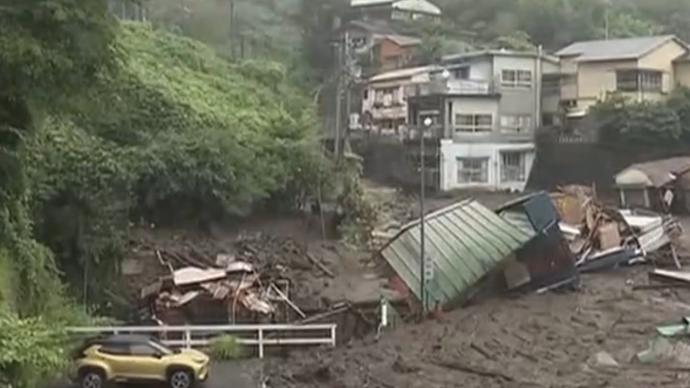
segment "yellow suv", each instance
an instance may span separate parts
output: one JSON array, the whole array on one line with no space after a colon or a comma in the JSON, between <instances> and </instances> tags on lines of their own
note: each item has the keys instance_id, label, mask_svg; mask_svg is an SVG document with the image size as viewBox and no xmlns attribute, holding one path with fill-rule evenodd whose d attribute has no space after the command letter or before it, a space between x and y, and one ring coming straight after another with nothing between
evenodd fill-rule
<instances>
[{"instance_id":1,"label":"yellow suv","mask_svg":"<svg viewBox=\"0 0 690 388\"><path fill-rule=\"evenodd\" d=\"M115 335L87 341L74 355L76 378L82 388L104 388L107 383L114 382L138 383L147 382L166 382L170 388L190 388L201 382L205 381L209 372L209 357L201 352L194 350L175 351L155 340L146 336L124 335Z\"/></svg>"}]
</instances>

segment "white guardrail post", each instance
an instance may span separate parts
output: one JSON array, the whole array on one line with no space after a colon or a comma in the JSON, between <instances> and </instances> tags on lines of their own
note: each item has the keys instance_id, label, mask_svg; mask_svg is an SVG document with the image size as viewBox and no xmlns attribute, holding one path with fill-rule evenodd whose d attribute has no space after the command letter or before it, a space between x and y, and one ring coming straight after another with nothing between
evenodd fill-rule
<instances>
[{"instance_id":1,"label":"white guardrail post","mask_svg":"<svg viewBox=\"0 0 690 388\"><path fill-rule=\"evenodd\" d=\"M307 345L325 345L336 346L336 340L337 324L285 325L280 325L271 324L267 325L246 325L188 326L131 326L109 327L72 327L67 330L72 333L97 335L102 334L141 334L148 335L159 334L163 343L169 346L187 348L210 346L211 341L210 337L226 334L255 332L257 336L247 338L238 336L238 343L247 346L258 346L259 358L264 358L266 345L286 346ZM276 333L285 333L297 331L322 333L311 336L307 334L300 338L265 338L265 331ZM183 339L168 339L168 334L181 334ZM202 334L195 338L194 333Z\"/></svg>"},{"instance_id":2,"label":"white guardrail post","mask_svg":"<svg viewBox=\"0 0 690 388\"><path fill-rule=\"evenodd\" d=\"M191 332L188 327L184 332L185 338L185 348L190 349L192 348L191 341L192 339Z\"/></svg>"},{"instance_id":3,"label":"white guardrail post","mask_svg":"<svg viewBox=\"0 0 690 388\"><path fill-rule=\"evenodd\" d=\"M258 330L258 338L259 354L259 358L262 359L264 358L264 348L263 335L263 331L260 327Z\"/></svg>"}]
</instances>

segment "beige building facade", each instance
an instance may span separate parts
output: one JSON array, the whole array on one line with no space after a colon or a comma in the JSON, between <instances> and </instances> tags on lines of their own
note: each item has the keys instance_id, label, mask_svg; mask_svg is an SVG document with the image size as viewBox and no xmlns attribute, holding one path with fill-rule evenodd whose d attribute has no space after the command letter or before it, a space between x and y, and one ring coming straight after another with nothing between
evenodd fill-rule
<instances>
[{"instance_id":1,"label":"beige building facade","mask_svg":"<svg viewBox=\"0 0 690 388\"><path fill-rule=\"evenodd\" d=\"M673 36L660 36L596 41L576 42L555 53L560 58L561 84L561 103L570 117L585 116L590 107L603 100L612 93L623 95L637 101L657 101L666 98L678 84L690 86L690 61L682 61L688 54L688 49L684 42Z\"/></svg>"}]
</instances>

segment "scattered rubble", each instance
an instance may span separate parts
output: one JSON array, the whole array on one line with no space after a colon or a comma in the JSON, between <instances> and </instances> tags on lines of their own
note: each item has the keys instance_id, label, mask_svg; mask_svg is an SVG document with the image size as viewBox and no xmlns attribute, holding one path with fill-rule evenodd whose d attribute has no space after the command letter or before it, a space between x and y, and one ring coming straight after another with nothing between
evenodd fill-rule
<instances>
[{"instance_id":1,"label":"scattered rubble","mask_svg":"<svg viewBox=\"0 0 690 388\"><path fill-rule=\"evenodd\" d=\"M185 314L185 307L196 302L213 304L220 315L224 310L230 322L246 321L250 322L267 319L285 322L308 317L305 312L289 296L299 293L304 272L315 278L334 278L334 272L294 240L287 238L276 238L262 234L239 236L230 247L217 247L211 251L187 244L188 249L184 251L147 246L154 251L160 266L169 272L142 288L140 295L142 302L149 307L149 314L166 323L179 323L175 317Z\"/></svg>"},{"instance_id":2,"label":"scattered rubble","mask_svg":"<svg viewBox=\"0 0 690 388\"><path fill-rule=\"evenodd\" d=\"M593 190L582 187L572 186L563 188L552 196L561 216L560 229L568 241L572 251L577 257L577 265L581 272L588 272L616 267L642 261L650 260L660 264L669 257L679 269L680 263L675 253L674 242L682 232L680 224L674 217L643 211L621 210L606 206L598 201ZM656 255L667 247L670 254Z\"/></svg>"}]
</instances>

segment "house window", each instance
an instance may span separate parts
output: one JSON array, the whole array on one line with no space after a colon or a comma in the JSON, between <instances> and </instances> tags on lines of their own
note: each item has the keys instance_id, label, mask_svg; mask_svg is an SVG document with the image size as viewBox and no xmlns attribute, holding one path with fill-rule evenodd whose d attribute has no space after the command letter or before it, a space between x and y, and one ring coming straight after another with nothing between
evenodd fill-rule
<instances>
[{"instance_id":1,"label":"house window","mask_svg":"<svg viewBox=\"0 0 690 388\"><path fill-rule=\"evenodd\" d=\"M454 78L466 80L470 78L470 68L468 67L462 67L453 70L453 74Z\"/></svg>"},{"instance_id":2,"label":"house window","mask_svg":"<svg viewBox=\"0 0 690 388\"><path fill-rule=\"evenodd\" d=\"M560 93L560 74L544 74L542 78L542 93L545 95L556 95Z\"/></svg>"},{"instance_id":3,"label":"house window","mask_svg":"<svg viewBox=\"0 0 690 388\"><path fill-rule=\"evenodd\" d=\"M364 100L368 100L369 96L369 90L367 89L365 89L363 93L363 98Z\"/></svg>"},{"instance_id":4,"label":"house window","mask_svg":"<svg viewBox=\"0 0 690 388\"><path fill-rule=\"evenodd\" d=\"M390 88L384 88L376 89L375 94L375 107L382 107L380 106L388 107L394 105L399 105L403 103L400 100L401 95L400 89L396 87Z\"/></svg>"},{"instance_id":5,"label":"house window","mask_svg":"<svg viewBox=\"0 0 690 388\"><path fill-rule=\"evenodd\" d=\"M489 132L493 130L493 119L491 114L455 114L455 131L458 132L470 133Z\"/></svg>"},{"instance_id":6,"label":"house window","mask_svg":"<svg viewBox=\"0 0 690 388\"><path fill-rule=\"evenodd\" d=\"M617 90L625 92L635 92L639 91L660 92L662 91L662 83L663 77L662 72L658 71L642 70L630 69L632 70L619 70L616 72Z\"/></svg>"},{"instance_id":7,"label":"house window","mask_svg":"<svg viewBox=\"0 0 690 388\"><path fill-rule=\"evenodd\" d=\"M663 77L661 72L655 71L644 71L640 73L641 90L645 91L660 92L662 91L662 81Z\"/></svg>"},{"instance_id":8,"label":"house window","mask_svg":"<svg viewBox=\"0 0 690 388\"><path fill-rule=\"evenodd\" d=\"M513 88L531 88L532 84L532 72L528 70L502 70L501 78L501 82L502 86Z\"/></svg>"},{"instance_id":9,"label":"house window","mask_svg":"<svg viewBox=\"0 0 690 388\"><path fill-rule=\"evenodd\" d=\"M638 72L635 70L621 70L616 72L617 90L622 91L638 91Z\"/></svg>"},{"instance_id":10,"label":"house window","mask_svg":"<svg viewBox=\"0 0 690 388\"><path fill-rule=\"evenodd\" d=\"M532 128L532 117L529 115L505 115L501 117L501 131L506 132L513 132L518 133L528 131Z\"/></svg>"},{"instance_id":11,"label":"house window","mask_svg":"<svg viewBox=\"0 0 690 388\"><path fill-rule=\"evenodd\" d=\"M525 161L526 157L524 152L503 152L501 155L501 182L522 182L526 181L526 165Z\"/></svg>"},{"instance_id":12,"label":"house window","mask_svg":"<svg viewBox=\"0 0 690 388\"><path fill-rule=\"evenodd\" d=\"M458 178L458 182L467 184L476 183L488 183L488 172L489 158L457 158Z\"/></svg>"}]
</instances>

